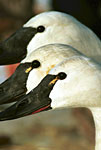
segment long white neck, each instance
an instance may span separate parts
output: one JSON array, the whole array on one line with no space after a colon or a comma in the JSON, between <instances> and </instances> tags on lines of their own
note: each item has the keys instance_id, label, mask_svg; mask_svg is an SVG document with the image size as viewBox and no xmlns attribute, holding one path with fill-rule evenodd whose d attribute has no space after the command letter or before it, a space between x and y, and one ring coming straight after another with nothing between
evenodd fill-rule
<instances>
[{"instance_id":1,"label":"long white neck","mask_svg":"<svg viewBox=\"0 0 101 150\"><path fill-rule=\"evenodd\" d=\"M95 124L95 131L96 129L95 133L96 131L95 143L96 141L95 150L101 150L101 107L98 108L90 108L91 111L93 115Z\"/></svg>"}]
</instances>

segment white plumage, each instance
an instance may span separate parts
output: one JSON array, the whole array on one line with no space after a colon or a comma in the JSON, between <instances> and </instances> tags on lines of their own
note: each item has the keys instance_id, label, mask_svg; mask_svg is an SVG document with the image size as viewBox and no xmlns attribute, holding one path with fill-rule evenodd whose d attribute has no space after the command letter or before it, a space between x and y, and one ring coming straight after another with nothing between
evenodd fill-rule
<instances>
[{"instance_id":1,"label":"white plumage","mask_svg":"<svg viewBox=\"0 0 101 150\"><path fill-rule=\"evenodd\" d=\"M32 39L29 43L27 47L27 55L28 55L37 48L39 48L39 47L47 44L58 43L67 44L72 46L88 56L92 57L97 60L101 58L101 42L99 38L88 28L73 17L67 14L59 12L53 11L48 11L50 12L45 12L38 15L30 19L23 27L31 27L36 28L40 26L44 26L45 27L45 31L41 33L37 33Z\"/></svg>"}]
</instances>

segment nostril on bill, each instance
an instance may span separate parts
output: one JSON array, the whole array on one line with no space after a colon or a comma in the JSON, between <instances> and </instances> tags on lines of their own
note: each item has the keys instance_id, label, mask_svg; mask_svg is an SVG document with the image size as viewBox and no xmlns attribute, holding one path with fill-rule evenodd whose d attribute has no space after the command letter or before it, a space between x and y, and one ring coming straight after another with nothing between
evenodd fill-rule
<instances>
[{"instance_id":1,"label":"nostril on bill","mask_svg":"<svg viewBox=\"0 0 101 150\"><path fill-rule=\"evenodd\" d=\"M4 92L3 91L3 88L0 88L0 93Z\"/></svg>"},{"instance_id":2,"label":"nostril on bill","mask_svg":"<svg viewBox=\"0 0 101 150\"><path fill-rule=\"evenodd\" d=\"M19 101L16 105L17 108L21 108L29 104L31 102L29 100L25 100L23 101Z\"/></svg>"}]
</instances>

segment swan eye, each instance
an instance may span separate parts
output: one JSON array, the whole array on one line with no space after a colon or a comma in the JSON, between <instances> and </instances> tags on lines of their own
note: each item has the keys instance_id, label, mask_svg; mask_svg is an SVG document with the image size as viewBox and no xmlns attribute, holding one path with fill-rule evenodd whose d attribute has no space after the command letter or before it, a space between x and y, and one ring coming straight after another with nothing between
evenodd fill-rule
<instances>
[{"instance_id":1,"label":"swan eye","mask_svg":"<svg viewBox=\"0 0 101 150\"><path fill-rule=\"evenodd\" d=\"M45 28L44 26L41 26L37 27L37 32L44 32Z\"/></svg>"},{"instance_id":2,"label":"swan eye","mask_svg":"<svg viewBox=\"0 0 101 150\"><path fill-rule=\"evenodd\" d=\"M67 76L67 74L63 72L61 72L58 74L58 78L61 80L65 79Z\"/></svg>"},{"instance_id":3,"label":"swan eye","mask_svg":"<svg viewBox=\"0 0 101 150\"><path fill-rule=\"evenodd\" d=\"M38 60L34 60L32 63L32 67L35 68L37 68L41 65L39 61Z\"/></svg>"}]
</instances>

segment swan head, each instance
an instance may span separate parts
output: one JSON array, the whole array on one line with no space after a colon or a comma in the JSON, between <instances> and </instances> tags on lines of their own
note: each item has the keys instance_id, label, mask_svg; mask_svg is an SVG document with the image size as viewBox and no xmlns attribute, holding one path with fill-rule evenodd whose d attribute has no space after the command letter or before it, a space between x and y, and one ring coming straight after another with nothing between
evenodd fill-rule
<instances>
[{"instance_id":1,"label":"swan head","mask_svg":"<svg viewBox=\"0 0 101 150\"><path fill-rule=\"evenodd\" d=\"M25 58L33 51L41 46L52 43L61 43L66 44L67 42L66 36L64 34L66 31L67 21L69 24L69 19L70 21L72 17L63 13L52 11L48 12L45 12L35 16L31 18L28 22L23 25L23 27L18 30L13 34L6 40L0 43L0 65L4 65L17 63L21 61Z\"/></svg>"},{"instance_id":2,"label":"swan head","mask_svg":"<svg viewBox=\"0 0 101 150\"><path fill-rule=\"evenodd\" d=\"M28 21L28 22L24 24L22 28L18 30L6 40L0 43L0 65L4 65L17 63L22 61L25 58L32 52L36 49L47 44L55 43L59 43L66 44L70 45L82 52L88 55L90 52L90 54L94 51L95 53L95 48L99 50L99 46L100 41L99 41L94 33L85 26L83 25L73 17L67 14L55 11L50 11L48 12L44 12L35 16Z\"/></svg>"},{"instance_id":3,"label":"swan head","mask_svg":"<svg viewBox=\"0 0 101 150\"><path fill-rule=\"evenodd\" d=\"M75 40L75 35L77 35L76 31L76 27L74 32L74 34L72 30L73 26L72 28L73 25L75 28L78 23L78 21L76 19L69 15L61 12L54 11L50 11L48 12L44 12L30 19L23 27L30 27L38 29L44 28L44 31L42 32L37 33L32 39L28 45L27 48L27 54L29 54L35 49L41 46L49 44L56 43L69 44L73 38L69 35L72 34L72 32Z\"/></svg>"},{"instance_id":4,"label":"swan head","mask_svg":"<svg viewBox=\"0 0 101 150\"><path fill-rule=\"evenodd\" d=\"M59 80L55 85L49 96L52 99L51 106L54 109L58 108L73 107L88 107L86 108L95 107L101 107L101 66L90 60L90 59L83 56L74 56L62 62L53 68L53 69L48 73L52 75L57 74L62 71L63 72L68 75L66 77L64 80Z\"/></svg>"}]
</instances>

